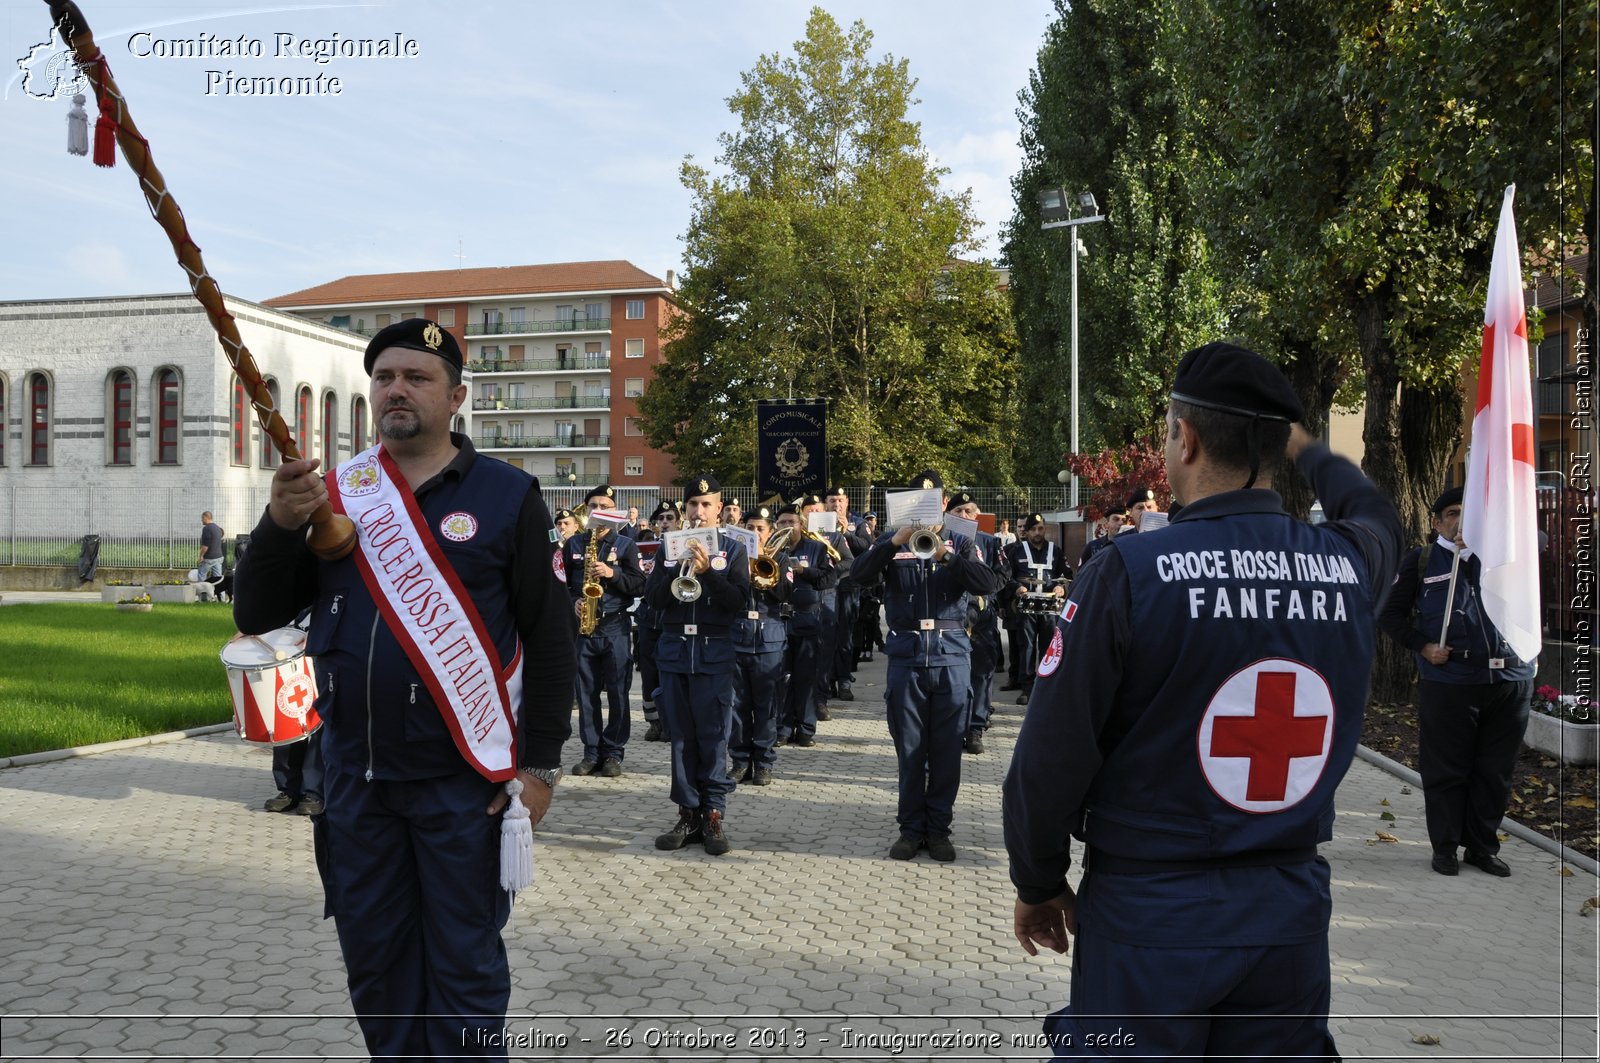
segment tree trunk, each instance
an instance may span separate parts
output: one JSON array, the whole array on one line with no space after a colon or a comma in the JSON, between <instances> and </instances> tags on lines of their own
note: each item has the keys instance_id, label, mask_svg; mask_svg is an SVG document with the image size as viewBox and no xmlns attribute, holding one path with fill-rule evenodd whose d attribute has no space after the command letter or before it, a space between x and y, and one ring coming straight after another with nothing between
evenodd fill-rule
<instances>
[{"instance_id":1,"label":"tree trunk","mask_svg":"<svg viewBox=\"0 0 1600 1063\"><path fill-rule=\"evenodd\" d=\"M1284 368L1284 372L1306 408L1304 427L1314 437L1321 438L1325 436L1330 417L1331 404L1342 382L1344 371L1342 356L1309 342L1284 340L1284 348L1293 360ZM1315 499L1313 490L1294 469L1292 464L1286 460L1274 475L1274 487L1283 499L1286 511L1301 519L1306 518Z\"/></svg>"}]
</instances>

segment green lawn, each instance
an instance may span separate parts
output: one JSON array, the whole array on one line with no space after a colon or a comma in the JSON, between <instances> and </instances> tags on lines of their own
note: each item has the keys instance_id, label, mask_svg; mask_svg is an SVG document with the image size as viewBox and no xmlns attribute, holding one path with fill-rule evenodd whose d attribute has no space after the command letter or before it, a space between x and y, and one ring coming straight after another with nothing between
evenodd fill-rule
<instances>
[{"instance_id":1,"label":"green lawn","mask_svg":"<svg viewBox=\"0 0 1600 1063\"><path fill-rule=\"evenodd\" d=\"M151 613L120 613L110 604L32 604L0 607L0 757L128 738L230 721L231 711L225 670L217 654L235 631L229 606L216 604L157 604Z\"/></svg>"}]
</instances>

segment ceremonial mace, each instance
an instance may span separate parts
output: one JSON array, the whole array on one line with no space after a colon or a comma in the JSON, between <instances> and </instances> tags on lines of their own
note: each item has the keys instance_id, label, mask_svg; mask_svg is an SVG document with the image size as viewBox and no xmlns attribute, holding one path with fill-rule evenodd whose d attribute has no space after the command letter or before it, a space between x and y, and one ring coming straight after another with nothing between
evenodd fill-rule
<instances>
[{"instance_id":1,"label":"ceremonial mace","mask_svg":"<svg viewBox=\"0 0 1600 1063\"><path fill-rule=\"evenodd\" d=\"M184 217L152 159L147 141L137 130L120 91L80 9L73 0L46 0L63 41L71 46L78 67L92 85L100 112L95 133L95 163L104 166L113 165L112 136L138 177L150 213L167 234L179 262L187 274L192 293L204 309L233 370L244 385L261 426L285 461L302 458L248 349L241 340L235 320L224 305L222 292L203 264L200 251L188 233ZM326 500L310 517L307 543L314 554L328 561L346 557L356 544L355 524L347 517L335 514Z\"/></svg>"}]
</instances>

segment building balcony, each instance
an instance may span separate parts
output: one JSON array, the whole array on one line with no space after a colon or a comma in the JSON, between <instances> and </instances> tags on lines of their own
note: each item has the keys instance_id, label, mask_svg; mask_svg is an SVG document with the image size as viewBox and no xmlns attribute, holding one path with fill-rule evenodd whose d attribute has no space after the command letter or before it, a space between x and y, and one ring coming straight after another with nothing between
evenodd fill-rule
<instances>
[{"instance_id":1,"label":"building balcony","mask_svg":"<svg viewBox=\"0 0 1600 1063\"><path fill-rule=\"evenodd\" d=\"M467 369L472 372L497 373L565 372L571 373L600 372L610 370L611 356L607 353L600 354L582 353L565 359L510 360L476 359L467 362Z\"/></svg>"},{"instance_id":2,"label":"building balcony","mask_svg":"<svg viewBox=\"0 0 1600 1063\"><path fill-rule=\"evenodd\" d=\"M492 336L517 336L567 332L572 333L610 331L611 317L594 318L575 317L548 321L507 321L495 323L469 323L464 330L467 337Z\"/></svg>"},{"instance_id":3,"label":"building balcony","mask_svg":"<svg viewBox=\"0 0 1600 1063\"><path fill-rule=\"evenodd\" d=\"M473 400L473 410L478 411L515 410L547 410L552 409L575 410L608 410L610 406L610 393L595 395L586 395L524 398L477 398Z\"/></svg>"},{"instance_id":4,"label":"building balcony","mask_svg":"<svg viewBox=\"0 0 1600 1063\"><path fill-rule=\"evenodd\" d=\"M579 435L551 436L525 436L493 435L473 438L475 448L482 450L533 449L571 450L608 448L610 444L610 435L583 436Z\"/></svg>"}]
</instances>

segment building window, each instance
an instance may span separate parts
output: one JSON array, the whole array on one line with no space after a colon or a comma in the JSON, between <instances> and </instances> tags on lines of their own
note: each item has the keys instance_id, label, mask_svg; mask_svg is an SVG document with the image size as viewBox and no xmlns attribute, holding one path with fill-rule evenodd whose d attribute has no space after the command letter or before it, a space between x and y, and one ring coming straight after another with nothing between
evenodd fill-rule
<instances>
[{"instance_id":1,"label":"building window","mask_svg":"<svg viewBox=\"0 0 1600 1063\"><path fill-rule=\"evenodd\" d=\"M132 374L126 370L116 370L110 375L109 388L110 412L107 419L110 427L108 437L110 465L132 465L134 386Z\"/></svg>"},{"instance_id":2,"label":"building window","mask_svg":"<svg viewBox=\"0 0 1600 1063\"><path fill-rule=\"evenodd\" d=\"M333 470L338 464L337 427L337 400L334 392L329 391L324 394L322 417L322 470Z\"/></svg>"},{"instance_id":3,"label":"building window","mask_svg":"<svg viewBox=\"0 0 1600 1063\"><path fill-rule=\"evenodd\" d=\"M455 326L455 310L452 306L451 308L442 308L438 310L437 324L445 328L450 328Z\"/></svg>"},{"instance_id":4,"label":"building window","mask_svg":"<svg viewBox=\"0 0 1600 1063\"><path fill-rule=\"evenodd\" d=\"M643 476L644 472L644 461L642 456L631 456L624 458L624 475L631 476Z\"/></svg>"},{"instance_id":5,"label":"building window","mask_svg":"<svg viewBox=\"0 0 1600 1063\"><path fill-rule=\"evenodd\" d=\"M246 392L242 382L235 376L231 384L230 419L230 464L236 466L246 466L248 457L248 449L246 419L249 409Z\"/></svg>"},{"instance_id":6,"label":"building window","mask_svg":"<svg viewBox=\"0 0 1600 1063\"><path fill-rule=\"evenodd\" d=\"M1535 401L1535 416L1562 415L1566 406L1565 384L1557 379L1545 379L1557 376L1566 365L1566 337L1564 333L1548 334L1537 349L1535 379L1536 386Z\"/></svg>"},{"instance_id":7,"label":"building window","mask_svg":"<svg viewBox=\"0 0 1600 1063\"><path fill-rule=\"evenodd\" d=\"M50 464L51 430L51 384L47 375L41 372L35 372L28 377L25 389L28 407L28 465L45 466Z\"/></svg>"},{"instance_id":8,"label":"building window","mask_svg":"<svg viewBox=\"0 0 1600 1063\"><path fill-rule=\"evenodd\" d=\"M518 326L517 331L521 331L521 326L525 326L526 322L526 307L512 307L509 311L509 317L511 325Z\"/></svg>"},{"instance_id":9,"label":"building window","mask_svg":"<svg viewBox=\"0 0 1600 1063\"><path fill-rule=\"evenodd\" d=\"M351 449L352 455L362 452L370 445L367 438L368 428L367 429L366 400L358 395L352 403L351 440Z\"/></svg>"},{"instance_id":10,"label":"building window","mask_svg":"<svg viewBox=\"0 0 1600 1063\"><path fill-rule=\"evenodd\" d=\"M563 324L565 328L570 329L574 327L575 315L575 306L566 304L561 304L556 306L555 311L557 321Z\"/></svg>"},{"instance_id":11,"label":"building window","mask_svg":"<svg viewBox=\"0 0 1600 1063\"><path fill-rule=\"evenodd\" d=\"M278 452L272 441L271 436L264 425L258 425L259 439L259 461L261 469L275 469L280 461ZM279 386L275 380L267 377L266 386L272 408L281 413L281 398Z\"/></svg>"},{"instance_id":12,"label":"building window","mask_svg":"<svg viewBox=\"0 0 1600 1063\"><path fill-rule=\"evenodd\" d=\"M644 317L644 311L645 303L643 299L630 299L626 301L626 308L625 315L627 320L642 320Z\"/></svg>"},{"instance_id":13,"label":"building window","mask_svg":"<svg viewBox=\"0 0 1600 1063\"><path fill-rule=\"evenodd\" d=\"M585 316L590 324L596 324L605 316L603 304L599 303L585 303Z\"/></svg>"},{"instance_id":14,"label":"building window","mask_svg":"<svg viewBox=\"0 0 1600 1063\"><path fill-rule=\"evenodd\" d=\"M467 427L464 417L458 416L453 420L452 430L454 433L464 435Z\"/></svg>"},{"instance_id":15,"label":"building window","mask_svg":"<svg viewBox=\"0 0 1600 1063\"><path fill-rule=\"evenodd\" d=\"M388 327L391 323L391 314L380 313L375 316L375 328L379 330Z\"/></svg>"},{"instance_id":16,"label":"building window","mask_svg":"<svg viewBox=\"0 0 1600 1063\"><path fill-rule=\"evenodd\" d=\"M158 371L156 380L157 408L156 465L177 465L179 461L179 442L181 427L181 400L178 376L175 370L168 368Z\"/></svg>"},{"instance_id":17,"label":"building window","mask_svg":"<svg viewBox=\"0 0 1600 1063\"><path fill-rule=\"evenodd\" d=\"M404 312L399 316L402 321L414 320L418 315L414 312Z\"/></svg>"},{"instance_id":18,"label":"building window","mask_svg":"<svg viewBox=\"0 0 1600 1063\"><path fill-rule=\"evenodd\" d=\"M601 476L601 458L597 457L583 457L583 474L585 478L591 481L597 481Z\"/></svg>"},{"instance_id":19,"label":"building window","mask_svg":"<svg viewBox=\"0 0 1600 1063\"><path fill-rule=\"evenodd\" d=\"M312 456L313 429L312 416L312 394L309 386L303 385L296 392L295 411L295 430L294 441L301 457L306 458Z\"/></svg>"},{"instance_id":20,"label":"building window","mask_svg":"<svg viewBox=\"0 0 1600 1063\"><path fill-rule=\"evenodd\" d=\"M644 378L626 378L624 395L628 398L641 398L644 390Z\"/></svg>"},{"instance_id":21,"label":"building window","mask_svg":"<svg viewBox=\"0 0 1600 1063\"><path fill-rule=\"evenodd\" d=\"M625 358L644 358L644 340L641 338L625 340Z\"/></svg>"},{"instance_id":22,"label":"building window","mask_svg":"<svg viewBox=\"0 0 1600 1063\"><path fill-rule=\"evenodd\" d=\"M335 315L330 317L328 323L330 327L345 329L349 329L351 322L351 315Z\"/></svg>"},{"instance_id":23,"label":"building window","mask_svg":"<svg viewBox=\"0 0 1600 1063\"><path fill-rule=\"evenodd\" d=\"M624 420L624 434L628 436L642 436L643 433L637 418L627 416Z\"/></svg>"}]
</instances>

